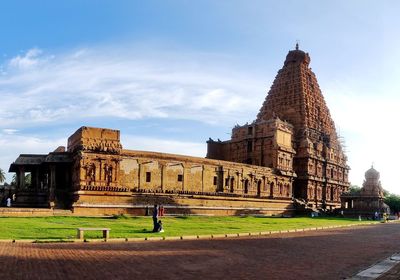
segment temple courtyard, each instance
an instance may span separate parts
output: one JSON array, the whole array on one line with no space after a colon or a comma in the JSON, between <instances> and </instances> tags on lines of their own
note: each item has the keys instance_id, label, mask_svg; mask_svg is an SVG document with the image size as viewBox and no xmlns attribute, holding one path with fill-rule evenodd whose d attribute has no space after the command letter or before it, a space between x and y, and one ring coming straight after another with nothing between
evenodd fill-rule
<instances>
[{"instance_id":1,"label":"temple courtyard","mask_svg":"<svg viewBox=\"0 0 400 280\"><path fill-rule=\"evenodd\" d=\"M0 242L1 279L298 279L344 279L399 251L400 223L390 223L388 224L362 225L356 227L276 234L259 237L222 238L214 240L187 240L165 241L81 243L22 243ZM379 279L399 279L394 274Z\"/></svg>"}]
</instances>

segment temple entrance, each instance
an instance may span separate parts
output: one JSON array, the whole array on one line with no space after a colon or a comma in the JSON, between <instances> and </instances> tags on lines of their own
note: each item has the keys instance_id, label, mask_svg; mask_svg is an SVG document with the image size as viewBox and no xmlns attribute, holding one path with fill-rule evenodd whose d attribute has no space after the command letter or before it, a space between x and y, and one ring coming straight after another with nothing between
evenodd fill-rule
<instances>
[{"instance_id":1,"label":"temple entrance","mask_svg":"<svg viewBox=\"0 0 400 280\"><path fill-rule=\"evenodd\" d=\"M262 181L260 180L258 180L257 185L257 196L260 197L261 195L261 185Z\"/></svg>"},{"instance_id":2,"label":"temple entrance","mask_svg":"<svg viewBox=\"0 0 400 280\"><path fill-rule=\"evenodd\" d=\"M246 179L244 182L244 193L247 194L248 193L249 185L249 181Z\"/></svg>"},{"instance_id":3,"label":"temple entrance","mask_svg":"<svg viewBox=\"0 0 400 280\"><path fill-rule=\"evenodd\" d=\"M230 192L233 193L234 191L234 178L231 178L230 181Z\"/></svg>"},{"instance_id":4,"label":"temple entrance","mask_svg":"<svg viewBox=\"0 0 400 280\"><path fill-rule=\"evenodd\" d=\"M270 187L270 197L272 198L274 195L274 184L275 183L271 182Z\"/></svg>"}]
</instances>

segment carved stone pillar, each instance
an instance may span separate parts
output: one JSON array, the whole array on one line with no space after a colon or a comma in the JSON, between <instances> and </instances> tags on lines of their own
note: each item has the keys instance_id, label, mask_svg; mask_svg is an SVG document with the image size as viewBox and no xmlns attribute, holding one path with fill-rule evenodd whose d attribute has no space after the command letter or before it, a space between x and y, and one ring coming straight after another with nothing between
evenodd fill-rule
<instances>
[{"instance_id":1,"label":"carved stone pillar","mask_svg":"<svg viewBox=\"0 0 400 280\"><path fill-rule=\"evenodd\" d=\"M107 184L103 183L107 181L106 176L106 172L104 172L104 164L103 164L101 159L98 159L99 171L98 170L99 176L98 174L99 178L99 179L98 183L100 186L104 186Z\"/></svg>"},{"instance_id":2,"label":"carved stone pillar","mask_svg":"<svg viewBox=\"0 0 400 280\"><path fill-rule=\"evenodd\" d=\"M165 163L160 163L161 173L161 184L160 182L161 191L163 192L165 188L165 184L166 172L166 167Z\"/></svg>"},{"instance_id":3,"label":"carved stone pillar","mask_svg":"<svg viewBox=\"0 0 400 280\"><path fill-rule=\"evenodd\" d=\"M117 187L119 184L119 172L120 168L119 167L119 162L117 159L115 162L115 171L114 182Z\"/></svg>"},{"instance_id":4,"label":"carved stone pillar","mask_svg":"<svg viewBox=\"0 0 400 280\"><path fill-rule=\"evenodd\" d=\"M25 187L25 170L24 166L19 166L17 174L17 189L24 189Z\"/></svg>"},{"instance_id":5,"label":"carved stone pillar","mask_svg":"<svg viewBox=\"0 0 400 280\"><path fill-rule=\"evenodd\" d=\"M184 191L186 186L187 180L185 172L186 174L186 167L187 166L183 165L183 169L182 176L183 177L182 180L182 191Z\"/></svg>"},{"instance_id":6,"label":"carved stone pillar","mask_svg":"<svg viewBox=\"0 0 400 280\"><path fill-rule=\"evenodd\" d=\"M138 160L138 189L140 189L141 183L141 164Z\"/></svg>"},{"instance_id":7,"label":"carved stone pillar","mask_svg":"<svg viewBox=\"0 0 400 280\"><path fill-rule=\"evenodd\" d=\"M39 168L36 168L32 171L31 176L32 185L35 191L37 192L40 187L39 176Z\"/></svg>"},{"instance_id":8,"label":"carved stone pillar","mask_svg":"<svg viewBox=\"0 0 400 280\"><path fill-rule=\"evenodd\" d=\"M206 166L202 165L202 175L201 190L202 194L204 191L204 187L205 173L205 167Z\"/></svg>"},{"instance_id":9,"label":"carved stone pillar","mask_svg":"<svg viewBox=\"0 0 400 280\"><path fill-rule=\"evenodd\" d=\"M55 206L55 197L56 179L56 168L54 164L50 165L50 174L49 179L50 177L49 192L49 205L52 210Z\"/></svg>"}]
</instances>

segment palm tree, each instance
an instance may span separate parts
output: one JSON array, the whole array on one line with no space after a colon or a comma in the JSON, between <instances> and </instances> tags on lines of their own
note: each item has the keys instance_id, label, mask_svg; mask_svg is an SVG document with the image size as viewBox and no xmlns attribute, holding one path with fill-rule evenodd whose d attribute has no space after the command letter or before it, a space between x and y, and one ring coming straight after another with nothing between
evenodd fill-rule
<instances>
[{"instance_id":1,"label":"palm tree","mask_svg":"<svg viewBox=\"0 0 400 280\"><path fill-rule=\"evenodd\" d=\"M3 170L0 168L0 183L3 183L4 182L6 178L5 179L5 174Z\"/></svg>"}]
</instances>

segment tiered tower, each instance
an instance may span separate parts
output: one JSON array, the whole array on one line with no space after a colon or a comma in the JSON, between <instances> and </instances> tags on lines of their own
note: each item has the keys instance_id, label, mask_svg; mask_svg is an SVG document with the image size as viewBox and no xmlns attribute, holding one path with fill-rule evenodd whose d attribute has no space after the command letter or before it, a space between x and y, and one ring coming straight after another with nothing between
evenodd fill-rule
<instances>
[{"instance_id":1,"label":"tiered tower","mask_svg":"<svg viewBox=\"0 0 400 280\"><path fill-rule=\"evenodd\" d=\"M289 52L282 68L278 73L274 81L262 107L257 117L257 121L266 120L276 117L287 121L294 126L294 138L296 154L294 158L294 169L298 176L294 183L294 197L300 198L320 204L324 207L339 203L341 193L348 190L348 172L349 168L346 163L347 160L335 129L335 126L318 84L316 77L309 66L310 58L308 54L298 48L296 43L296 49Z\"/></svg>"},{"instance_id":2,"label":"tiered tower","mask_svg":"<svg viewBox=\"0 0 400 280\"><path fill-rule=\"evenodd\" d=\"M363 184L363 186L360 192L361 197L362 196L373 197L384 198L384 194L383 189L381 185L380 178L380 173L374 169L373 165L369 170L365 172L365 180Z\"/></svg>"},{"instance_id":3,"label":"tiered tower","mask_svg":"<svg viewBox=\"0 0 400 280\"><path fill-rule=\"evenodd\" d=\"M310 58L308 54L298 48L296 43L296 49L289 51L283 66L279 71L261 108L256 120L250 125L244 125L258 127L262 124L274 120L280 120L291 126L293 153L287 149L287 155L283 155L283 160L293 158L293 169L298 176L294 178L293 189L293 196L317 208L331 209L340 205L340 193L347 191L349 186L348 179L348 172L349 168L346 163L347 159L345 155L328 108L320 89L315 75L309 66ZM219 143L220 148L220 155L216 156L215 150L217 143L209 143L209 150L208 157L229 160L233 159L229 154L235 154L233 143L240 141L235 136L235 131L241 130L242 127L235 127L233 131L232 140ZM253 153L253 149L248 149L245 162L276 168L267 157L274 155L273 151L265 153L261 152ZM251 139L252 143L265 142L254 134ZM263 159L259 160L261 154ZM256 147L257 143L251 146Z\"/></svg>"}]
</instances>

